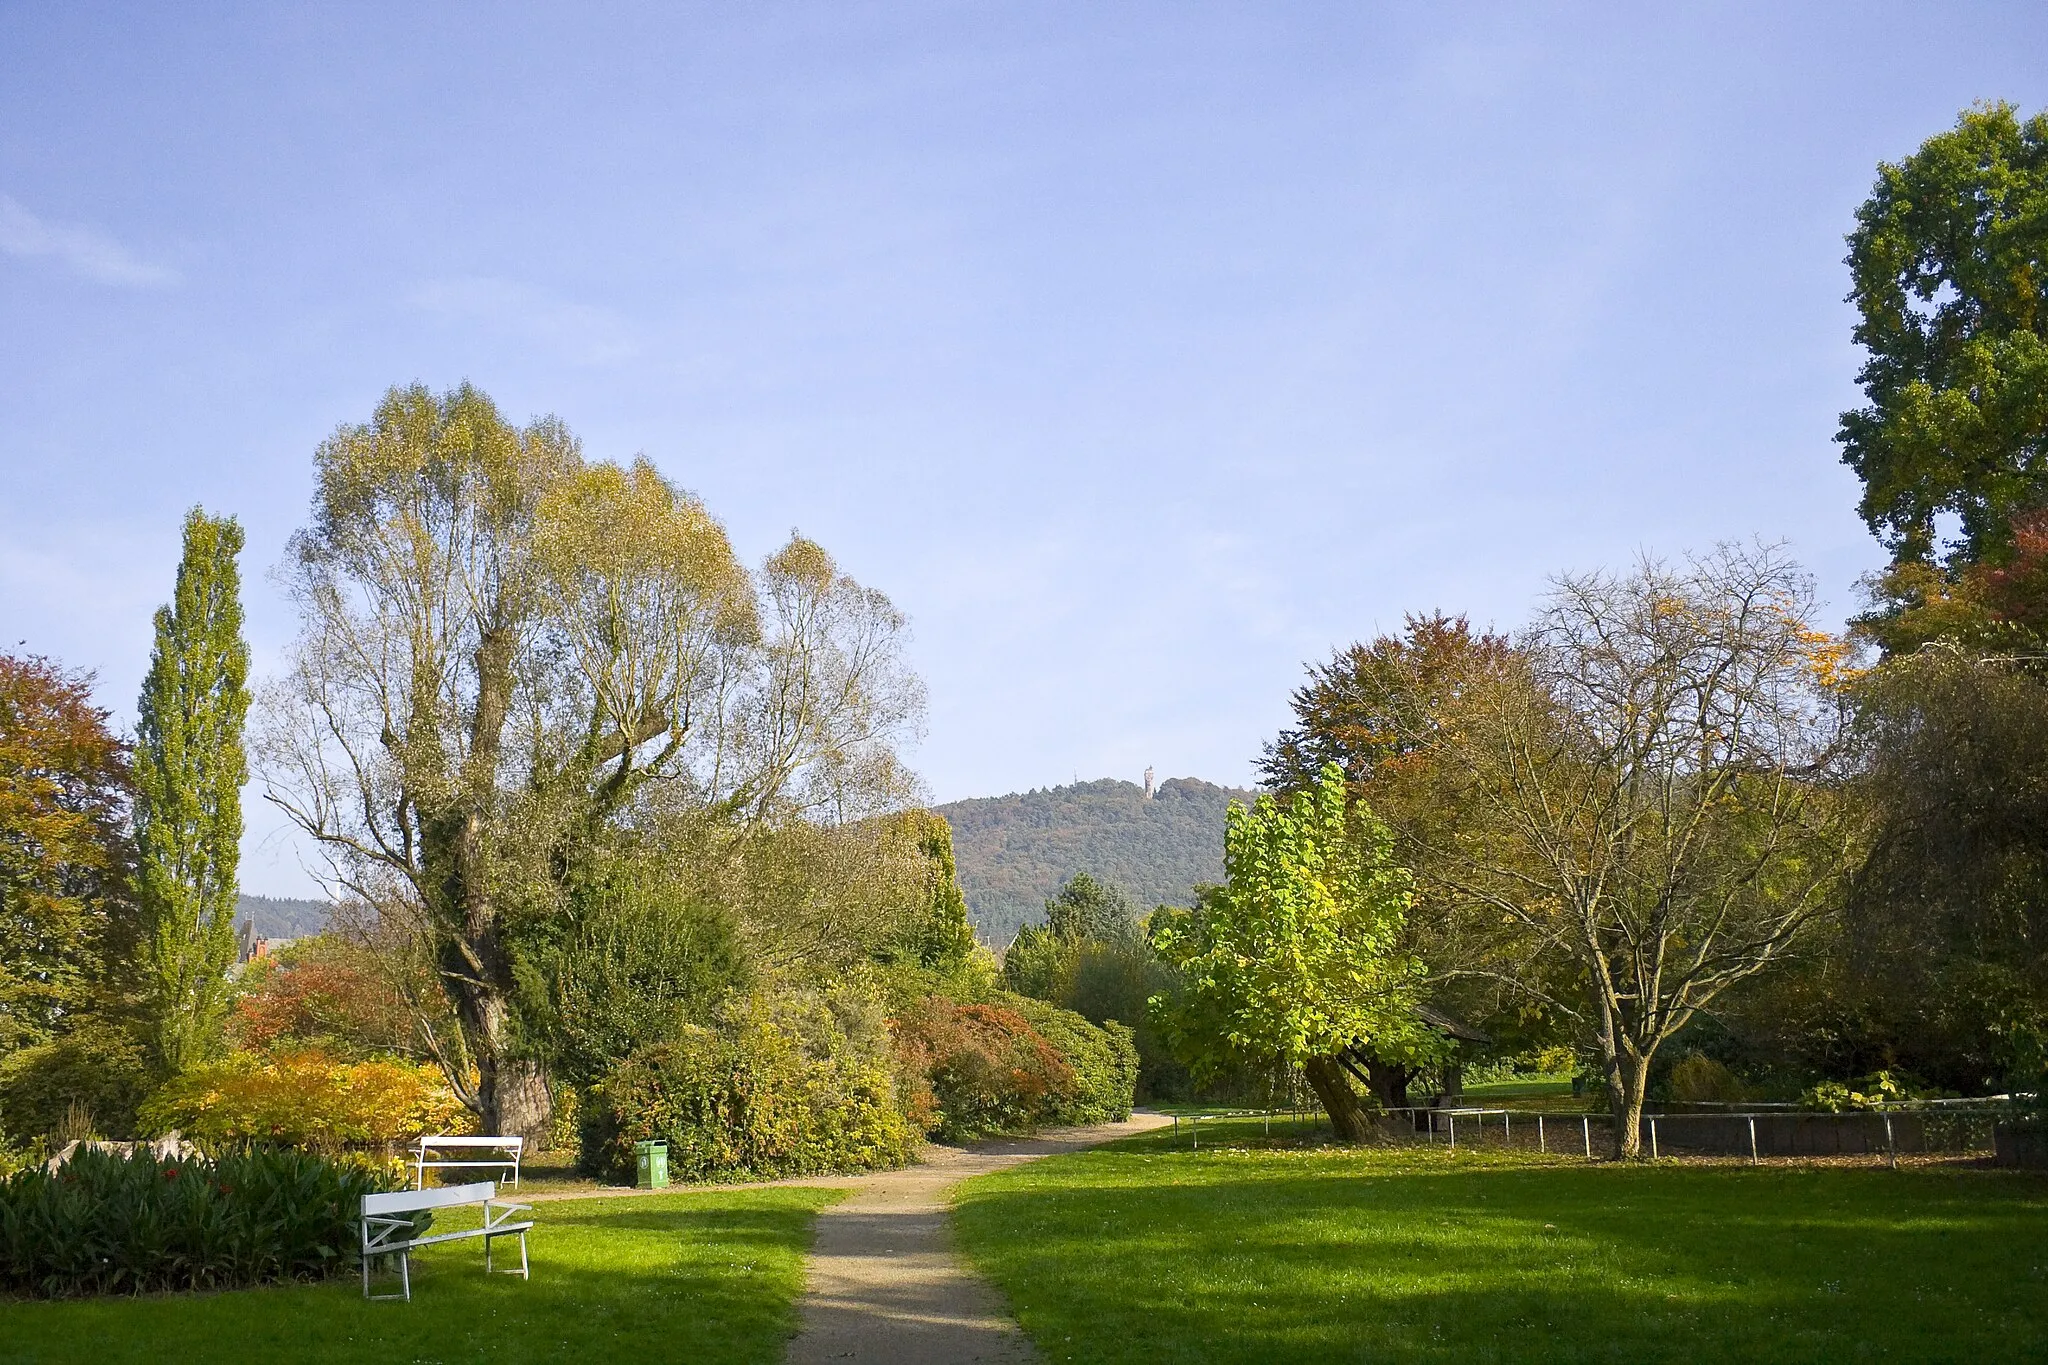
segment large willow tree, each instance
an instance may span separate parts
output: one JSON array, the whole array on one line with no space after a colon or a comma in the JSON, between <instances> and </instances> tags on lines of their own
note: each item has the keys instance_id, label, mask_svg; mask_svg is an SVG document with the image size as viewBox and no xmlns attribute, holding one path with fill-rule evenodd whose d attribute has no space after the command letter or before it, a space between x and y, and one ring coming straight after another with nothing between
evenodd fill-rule
<instances>
[{"instance_id":1,"label":"large willow tree","mask_svg":"<svg viewBox=\"0 0 2048 1365\"><path fill-rule=\"evenodd\" d=\"M514 1007L516 938L537 917L559 915L587 852L653 809L698 808L737 822L854 819L900 801L906 784L892 742L916 717L920 696L900 661L901 618L883 597L846 579L821 548L798 537L751 575L708 510L645 463L588 462L573 435L552 417L516 428L470 386L437 395L418 385L388 392L369 424L343 426L318 449L312 523L294 537L286 572L305 624L265 744L274 799L326 850L336 888L412 925L460 1023L452 1038L428 1040L458 1091L491 1132L536 1133L550 1112L545 1074L518 1037Z\"/></svg>"}]
</instances>

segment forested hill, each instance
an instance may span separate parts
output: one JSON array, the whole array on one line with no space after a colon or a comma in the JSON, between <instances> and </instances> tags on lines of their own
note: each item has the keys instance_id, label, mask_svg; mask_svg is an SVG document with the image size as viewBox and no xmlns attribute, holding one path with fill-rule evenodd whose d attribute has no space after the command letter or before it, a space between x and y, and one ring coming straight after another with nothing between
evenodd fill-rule
<instances>
[{"instance_id":1,"label":"forested hill","mask_svg":"<svg viewBox=\"0 0 2048 1365\"><path fill-rule=\"evenodd\" d=\"M269 938L300 938L324 932L328 926L330 907L325 901L267 897L244 894L239 897L237 923L253 919L258 936Z\"/></svg>"},{"instance_id":2,"label":"forested hill","mask_svg":"<svg viewBox=\"0 0 2048 1365\"><path fill-rule=\"evenodd\" d=\"M1255 793L1187 778L1164 781L1150 800L1137 784L1109 779L997 797L965 800L935 807L952 825L960 878L979 937L997 948L1007 944L1021 925L1043 919L1043 902L1071 875L1080 870L1121 889L1138 908L1148 910L1158 904L1185 904L1194 884L1221 880L1224 813L1231 800L1249 803Z\"/></svg>"}]
</instances>

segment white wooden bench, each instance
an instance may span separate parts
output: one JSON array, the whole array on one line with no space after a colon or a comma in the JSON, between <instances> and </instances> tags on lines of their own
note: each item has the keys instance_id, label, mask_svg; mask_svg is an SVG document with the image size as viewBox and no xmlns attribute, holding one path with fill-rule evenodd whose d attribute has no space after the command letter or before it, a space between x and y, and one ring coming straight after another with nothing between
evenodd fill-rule
<instances>
[{"instance_id":1,"label":"white wooden bench","mask_svg":"<svg viewBox=\"0 0 2048 1365\"><path fill-rule=\"evenodd\" d=\"M432 1190L408 1190L363 1196L360 1234L364 1298L410 1300L409 1253L412 1249L443 1242L480 1237L484 1240L487 1274L492 1271L492 1241L499 1236L519 1236L522 1264L516 1273L530 1280L526 1234L534 1226L531 1219L515 1220L515 1215L532 1212L530 1206L497 1200L495 1183L489 1181ZM412 1214L427 1210L478 1205L484 1214L482 1227L415 1237ZM396 1254L403 1288L401 1295L370 1295L372 1258Z\"/></svg>"},{"instance_id":2,"label":"white wooden bench","mask_svg":"<svg viewBox=\"0 0 2048 1365\"><path fill-rule=\"evenodd\" d=\"M509 1171L514 1188L519 1187L524 1138L517 1136L468 1136L430 1135L421 1137L413 1144L412 1163L415 1169L415 1188L424 1188L424 1172L428 1169L490 1169ZM499 1153L495 1158L481 1160L431 1159L436 1150L449 1153Z\"/></svg>"}]
</instances>

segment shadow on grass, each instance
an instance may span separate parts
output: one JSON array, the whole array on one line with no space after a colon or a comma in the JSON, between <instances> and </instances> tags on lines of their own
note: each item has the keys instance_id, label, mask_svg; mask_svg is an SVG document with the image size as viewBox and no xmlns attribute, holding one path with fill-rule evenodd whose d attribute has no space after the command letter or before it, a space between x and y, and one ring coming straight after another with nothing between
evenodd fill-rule
<instances>
[{"instance_id":1,"label":"shadow on grass","mask_svg":"<svg viewBox=\"0 0 2048 1365\"><path fill-rule=\"evenodd\" d=\"M1010 1296L1022 1322L1054 1361L1564 1360L2037 1358L2048 1351L2048 1180L1979 1173L1777 1168L1601 1167L1406 1149L1353 1151L1206 1149L1197 1155L1141 1140L971 1182L958 1203L962 1238L975 1260Z\"/></svg>"},{"instance_id":2,"label":"shadow on grass","mask_svg":"<svg viewBox=\"0 0 2048 1365\"><path fill-rule=\"evenodd\" d=\"M780 1189L566 1202L542 1206L531 1242L532 1279L484 1274L481 1241L467 1240L426 1249L413 1259L413 1302L363 1302L355 1276L326 1283L219 1294L0 1305L0 1363L286 1361L612 1361L765 1362L779 1359L802 1285L802 1264L817 1209L836 1196L827 1190ZM395 1275L377 1281L378 1292L396 1290ZM508 1243L498 1243L498 1266L507 1264Z\"/></svg>"}]
</instances>

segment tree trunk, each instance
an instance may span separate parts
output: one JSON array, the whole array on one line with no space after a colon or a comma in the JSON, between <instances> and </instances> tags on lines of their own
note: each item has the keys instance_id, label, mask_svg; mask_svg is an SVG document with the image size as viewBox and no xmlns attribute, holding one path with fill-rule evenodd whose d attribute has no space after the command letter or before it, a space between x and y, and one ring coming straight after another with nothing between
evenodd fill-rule
<instances>
[{"instance_id":1,"label":"tree trunk","mask_svg":"<svg viewBox=\"0 0 2048 1365\"><path fill-rule=\"evenodd\" d=\"M496 1133L523 1136L533 1148L545 1148L553 1116L552 1097L544 1070L538 1062L523 1058L503 1060L497 1069L494 1101L499 1115Z\"/></svg>"},{"instance_id":2,"label":"tree trunk","mask_svg":"<svg viewBox=\"0 0 2048 1365\"><path fill-rule=\"evenodd\" d=\"M1622 1055L1610 1057L1606 1067L1613 1127L1612 1156L1618 1160L1633 1160L1641 1156L1643 1110L1649 1072L1649 1058L1645 1056Z\"/></svg>"},{"instance_id":3,"label":"tree trunk","mask_svg":"<svg viewBox=\"0 0 2048 1365\"><path fill-rule=\"evenodd\" d=\"M1371 1135L1367 1113L1338 1059L1334 1057L1310 1058L1303 1066L1304 1075L1330 1117L1335 1135L1341 1141L1355 1143L1367 1140Z\"/></svg>"},{"instance_id":4,"label":"tree trunk","mask_svg":"<svg viewBox=\"0 0 2048 1365\"><path fill-rule=\"evenodd\" d=\"M1365 1059L1365 1066L1373 1094L1382 1108L1391 1110L1409 1108L1408 1088L1413 1073L1402 1064L1381 1061L1368 1055Z\"/></svg>"},{"instance_id":5,"label":"tree trunk","mask_svg":"<svg viewBox=\"0 0 2048 1365\"><path fill-rule=\"evenodd\" d=\"M510 1055L509 1009L501 993L465 982L458 993L458 1015L468 1038L477 1076L477 1113L484 1132L490 1135L522 1136L536 1144L545 1138L552 1118L552 1100L543 1070L535 1062Z\"/></svg>"},{"instance_id":6,"label":"tree trunk","mask_svg":"<svg viewBox=\"0 0 2048 1365\"><path fill-rule=\"evenodd\" d=\"M452 908L461 925L456 972L464 1022L470 1030L479 1077L480 1119L490 1135L522 1136L535 1143L545 1139L551 1116L551 1098L544 1073L536 1063L511 1056L510 1000L514 986L511 957L502 935L487 849L486 811L491 808L497 764L512 691L511 656L513 633L501 627L483 630L476 653L477 699L472 725L470 754L462 775L465 794L457 809L450 885Z\"/></svg>"}]
</instances>

